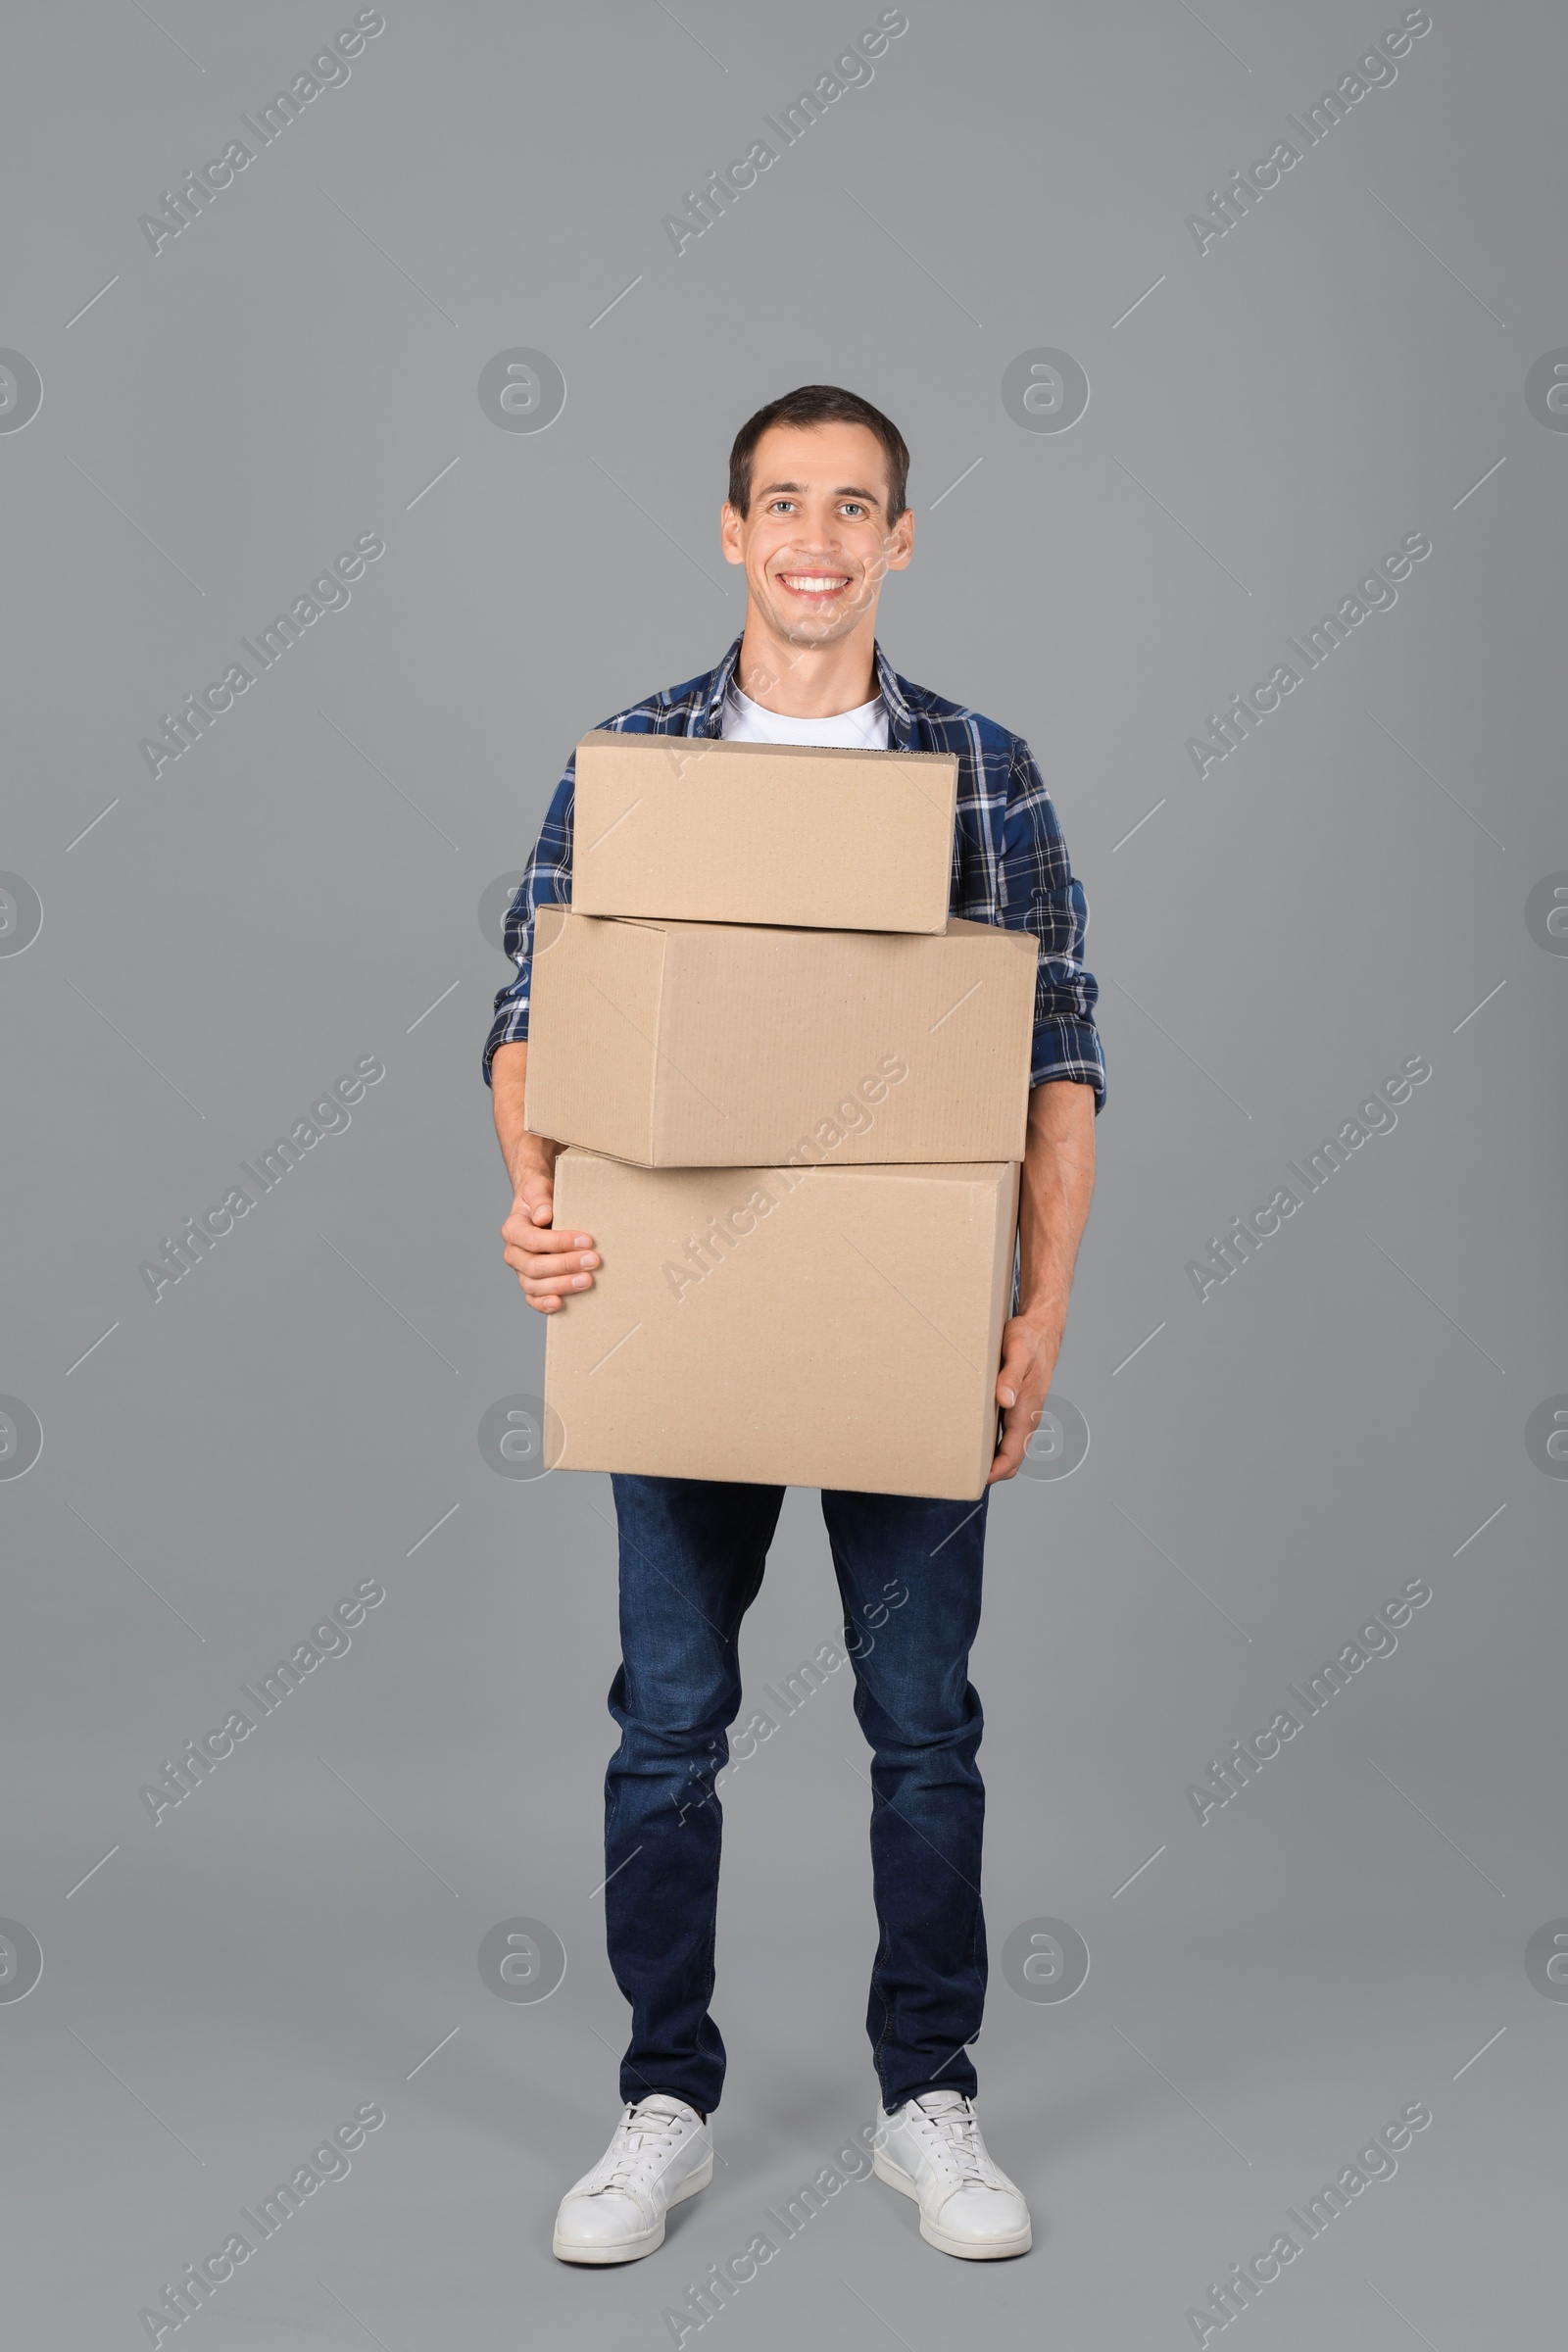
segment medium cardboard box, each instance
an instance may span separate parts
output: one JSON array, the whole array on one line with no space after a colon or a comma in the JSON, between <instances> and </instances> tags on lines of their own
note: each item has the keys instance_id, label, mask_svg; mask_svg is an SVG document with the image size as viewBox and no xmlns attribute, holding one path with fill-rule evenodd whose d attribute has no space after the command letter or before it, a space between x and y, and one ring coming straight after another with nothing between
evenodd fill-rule
<instances>
[{"instance_id":1,"label":"medium cardboard box","mask_svg":"<svg viewBox=\"0 0 1568 2352\"><path fill-rule=\"evenodd\" d=\"M956 755L785 746L593 730L576 747L571 906L579 912L823 928L934 933L947 919L956 789Z\"/></svg>"},{"instance_id":2,"label":"medium cardboard box","mask_svg":"<svg viewBox=\"0 0 1568 2352\"><path fill-rule=\"evenodd\" d=\"M524 1115L532 1132L649 1167L759 1166L798 1159L834 1162L1021 1160L1024 1154L1038 948L1032 934L953 918L938 936L597 918L547 906L537 913Z\"/></svg>"},{"instance_id":3,"label":"medium cardboard box","mask_svg":"<svg viewBox=\"0 0 1568 2352\"><path fill-rule=\"evenodd\" d=\"M556 1165L555 1227L591 1233L604 1261L594 1286L548 1318L546 1351L547 1456L550 1466L978 1499L996 1450L995 1386L1013 1266L1018 1175L1016 1163L730 1169L643 1169L573 1148Z\"/></svg>"}]
</instances>

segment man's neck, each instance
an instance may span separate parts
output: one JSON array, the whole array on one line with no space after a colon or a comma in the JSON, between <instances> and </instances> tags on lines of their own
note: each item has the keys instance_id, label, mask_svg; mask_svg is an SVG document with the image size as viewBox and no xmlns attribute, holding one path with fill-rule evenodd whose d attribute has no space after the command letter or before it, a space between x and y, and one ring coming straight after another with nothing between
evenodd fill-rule
<instances>
[{"instance_id":1,"label":"man's neck","mask_svg":"<svg viewBox=\"0 0 1568 2352\"><path fill-rule=\"evenodd\" d=\"M807 718L825 718L859 709L875 698L874 633L869 620L843 639L827 645L801 647L777 637L749 612L735 672L735 683L751 700L776 714Z\"/></svg>"}]
</instances>

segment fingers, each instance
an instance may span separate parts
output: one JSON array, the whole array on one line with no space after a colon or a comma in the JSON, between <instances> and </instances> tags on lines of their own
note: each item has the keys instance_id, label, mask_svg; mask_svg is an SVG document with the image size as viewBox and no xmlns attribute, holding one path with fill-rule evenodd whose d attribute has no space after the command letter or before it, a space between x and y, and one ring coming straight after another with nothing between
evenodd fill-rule
<instances>
[{"instance_id":1,"label":"fingers","mask_svg":"<svg viewBox=\"0 0 1568 2352\"><path fill-rule=\"evenodd\" d=\"M505 1262L516 1272L527 1303L544 1313L558 1312L567 1296L592 1288L594 1271L602 1263L589 1233L553 1230L553 1197L551 1188L542 1180L519 1193L502 1229Z\"/></svg>"},{"instance_id":2,"label":"fingers","mask_svg":"<svg viewBox=\"0 0 1568 2352\"><path fill-rule=\"evenodd\" d=\"M1037 1343L1024 1331L1009 1330L1004 1337L1003 1357L996 1386L996 1400L1004 1415L1003 1434L988 1477L987 1485L1015 1477L1023 1462L1027 1446L1042 1417L1049 1371Z\"/></svg>"}]
</instances>

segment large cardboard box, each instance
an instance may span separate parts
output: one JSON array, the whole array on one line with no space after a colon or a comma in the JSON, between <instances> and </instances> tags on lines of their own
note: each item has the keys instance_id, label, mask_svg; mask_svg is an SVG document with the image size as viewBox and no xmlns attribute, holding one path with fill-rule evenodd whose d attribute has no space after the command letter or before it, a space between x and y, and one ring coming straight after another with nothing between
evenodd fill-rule
<instances>
[{"instance_id":1,"label":"large cardboard box","mask_svg":"<svg viewBox=\"0 0 1568 2352\"><path fill-rule=\"evenodd\" d=\"M604 1261L594 1286L548 1318L546 1351L547 1458L551 1466L978 1499L996 1449L995 1386L1013 1265L1018 1171L1015 1163L651 1170L571 1149L556 1164L556 1227L591 1233Z\"/></svg>"},{"instance_id":2,"label":"large cardboard box","mask_svg":"<svg viewBox=\"0 0 1568 2352\"><path fill-rule=\"evenodd\" d=\"M941 935L916 935L596 918L546 906L536 917L525 1112L532 1132L647 1166L755 1166L799 1159L833 1162L1021 1160L1024 1152L1038 949L1034 935L952 918Z\"/></svg>"},{"instance_id":3,"label":"large cardboard box","mask_svg":"<svg viewBox=\"0 0 1568 2352\"><path fill-rule=\"evenodd\" d=\"M580 741L575 760L572 906L598 915L649 915L736 923L929 933L941 931L947 918L956 790L956 755L785 746L594 730Z\"/></svg>"}]
</instances>

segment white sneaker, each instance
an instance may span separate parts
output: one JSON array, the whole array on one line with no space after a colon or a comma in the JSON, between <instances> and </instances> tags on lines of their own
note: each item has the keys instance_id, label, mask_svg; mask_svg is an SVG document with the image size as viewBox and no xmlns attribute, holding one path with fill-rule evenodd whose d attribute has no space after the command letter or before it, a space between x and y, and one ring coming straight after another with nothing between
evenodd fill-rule
<instances>
[{"instance_id":1,"label":"white sneaker","mask_svg":"<svg viewBox=\"0 0 1568 2352\"><path fill-rule=\"evenodd\" d=\"M712 2146L708 2126L691 2106L669 2094L653 2094L626 2108L603 2159L566 2193L558 2212L552 2250L562 2261L606 2265L633 2261L655 2251L664 2239L666 2210L710 2183L713 2172Z\"/></svg>"},{"instance_id":2,"label":"white sneaker","mask_svg":"<svg viewBox=\"0 0 1568 2352\"><path fill-rule=\"evenodd\" d=\"M1032 2242L1031 2216L1021 2192L989 2156L969 2098L951 2090L935 2090L909 2101L891 2119L879 2104L872 2163L877 2177L920 2204L920 2236L940 2250L961 2258L985 2260L1011 2257L1028 2251Z\"/></svg>"}]
</instances>

